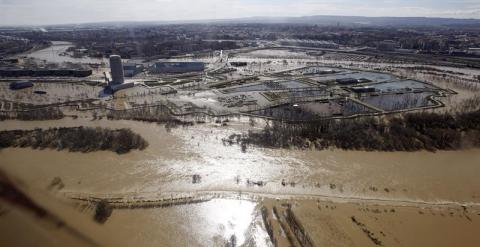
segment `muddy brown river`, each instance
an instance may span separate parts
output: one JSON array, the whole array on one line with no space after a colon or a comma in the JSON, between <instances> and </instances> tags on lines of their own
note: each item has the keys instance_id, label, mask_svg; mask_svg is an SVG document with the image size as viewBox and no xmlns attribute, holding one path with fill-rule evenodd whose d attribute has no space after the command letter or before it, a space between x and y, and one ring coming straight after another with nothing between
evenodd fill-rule
<instances>
[{"instance_id":1,"label":"muddy brown river","mask_svg":"<svg viewBox=\"0 0 480 247\"><path fill-rule=\"evenodd\" d=\"M0 167L22 178L35 186L45 189L54 177L60 177L66 186L62 191L66 193L79 193L95 195L124 195L173 194L184 192L246 192L268 194L274 197L278 195L292 195L373 198L415 201L442 202L480 203L480 181L477 176L480 172L480 150L428 152L370 152L331 150L325 151L303 150L266 149L251 146L243 153L238 145L224 145L221 140L233 133L239 133L249 128L248 124L240 122L231 122L229 126L218 126L214 124L199 125L186 128L181 127L167 131L164 126L153 123L102 120L94 121L79 118L75 120L45 121L36 122L8 121L2 122L0 129L24 129L66 126L96 126L116 128L130 128L144 137L150 144L146 150L136 151L121 155L105 151L86 154L52 150L37 150L21 148L8 148L0 151ZM191 177L196 174L201 175L201 182L193 185ZM265 186L258 186L248 182L264 181Z\"/></svg>"},{"instance_id":2,"label":"muddy brown river","mask_svg":"<svg viewBox=\"0 0 480 247\"><path fill-rule=\"evenodd\" d=\"M382 204L391 211L390 205L395 205L397 212L391 222L412 224L412 233L436 221L447 232L450 224L458 222L460 231L457 235L467 243L475 242L474 225L464 219L461 206L478 207L480 203L480 150L470 150L447 152L372 152L329 150L324 151L285 149L267 149L249 146L244 153L238 145L224 145L220 139L252 129L247 120L230 121L228 127L211 123L167 130L162 124L128 121L93 120L89 118L65 119L55 121L5 121L0 123L0 130L85 126L119 128L130 128L144 137L150 144L147 149L120 155L108 151L94 152L86 154L52 150L35 150L28 148L11 148L0 150L0 169L11 175L56 213L69 220L74 213L60 207L51 207L49 197L64 199L74 196L89 198L119 198L123 200L171 198L193 195L201 199L207 196L207 201L161 208L153 207L141 207L133 209L115 209L105 224L96 230L91 225L69 222L103 246L223 246L235 244L239 246L272 246L260 212L264 199L275 200L279 206L283 200L294 200L295 209L317 242L337 243L339 247L351 240L358 246L370 243L360 230L351 228L350 214L370 223L374 230L385 231L389 229L388 218L381 216L382 223L377 222L377 215L362 211L363 203ZM446 222L441 216L422 219L417 212L426 207L443 207L441 214L456 214ZM391 232L402 236L399 241L391 234L383 239L399 246L405 243L421 246L421 242L411 241L400 228ZM339 203L335 207L345 208L324 215L316 209L320 200ZM326 238L324 231L316 231L318 221L329 227L342 227L347 234L339 240L335 228ZM65 186L61 190L48 191L47 187L55 177L60 177ZM14 218L18 230L36 222L35 218L24 222ZM417 205L406 216L401 213L406 205ZM87 210L77 216L87 221L93 213ZM0 229L9 229L8 217L0 221ZM201 175L200 183L192 183L192 175ZM477 213L468 211L473 220L477 222ZM435 236L434 228L428 228L428 236ZM307 211L301 210L301 205L312 205ZM18 243L17 239L6 238L7 242ZM285 238L284 233L276 232L278 238ZM27 235L34 236L38 233L28 231ZM349 206L344 201L359 203ZM35 191L44 191L45 195L38 195ZM425 237L425 242L437 238ZM262 180L263 185L254 185ZM413 224L416 219L422 224ZM439 239L438 243L449 243Z\"/></svg>"}]
</instances>

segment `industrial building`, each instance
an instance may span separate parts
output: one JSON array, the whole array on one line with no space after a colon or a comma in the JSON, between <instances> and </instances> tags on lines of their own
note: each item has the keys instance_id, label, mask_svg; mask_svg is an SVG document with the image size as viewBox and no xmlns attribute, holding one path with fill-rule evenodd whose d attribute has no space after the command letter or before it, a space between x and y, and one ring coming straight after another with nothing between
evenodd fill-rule
<instances>
[{"instance_id":1,"label":"industrial building","mask_svg":"<svg viewBox=\"0 0 480 247\"><path fill-rule=\"evenodd\" d=\"M123 65L124 75L126 77L133 77L138 74L142 72L143 72L144 68L145 67L141 64L131 63L127 63Z\"/></svg>"},{"instance_id":2,"label":"industrial building","mask_svg":"<svg viewBox=\"0 0 480 247\"><path fill-rule=\"evenodd\" d=\"M0 68L0 77L49 77L47 76L56 77L89 77L92 73L92 69L34 69L12 68Z\"/></svg>"},{"instance_id":3,"label":"industrial building","mask_svg":"<svg viewBox=\"0 0 480 247\"><path fill-rule=\"evenodd\" d=\"M33 87L33 82L29 81L20 81L18 82L13 82L9 84L10 89L13 90L18 90Z\"/></svg>"},{"instance_id":4,"label":"industrial building","mask_svg":"<svg viewBox=\"0 0 480 247\"><path fill-rule=\"evenodd\" d=\"M116 85L123 84L124 82L124 69L122 63L121 57L117 55L111 55L110 57L110 61L111 75L112 79L110 83L112 85Z\"/></svg>"},{"instance_id":5,"label":"industrial building","mask_svg":"<svg viewBox=\"0 0 480 247\"><path fill-rule=\"evenodd\" d=\"M198 72L203 72L205 69L205 64L202 62L158 62L149 67L149 71L152 73L177 73Z\"/></svg>"}]
</instances>

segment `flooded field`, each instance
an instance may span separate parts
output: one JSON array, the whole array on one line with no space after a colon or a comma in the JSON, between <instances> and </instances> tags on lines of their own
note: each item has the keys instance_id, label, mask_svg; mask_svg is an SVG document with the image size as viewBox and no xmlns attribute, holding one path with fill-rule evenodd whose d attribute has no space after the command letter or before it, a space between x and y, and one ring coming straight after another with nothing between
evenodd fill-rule
<instances>
[{"instance_id":1,"label":"flooded field","mask_svg":"<svg viewBox=\"0 0 480 247\"><path fill-rule=\"evenodd\" d=\"M292 213L303 226L311 241L316 246L446 246L473 246L480 241L475 229L479 227L480 212L478 207L464 209L456 206L427 206L421 207L409 205L398 205L359 203L336 203L321 201L314 202L310 201L299 201L292 208Z\"/></svg>"},{"instance_id":2,"label":"flooded field","mask_svg":"<svg viewBox=\"0 0 480 247\"><path fill-rule=\"evenodd\" d=\"M311 59L315 57L310 56L305 52L301 52L291 51L287 49L263 49L261 50L257 50L245 53L237 54L236 53L235 57L240 58L280 58L299 59Z\"/></svg>"},{"instance_id":3,"label":"flooded field","mask_svg":"<svg viewBox=\"0 0 480 247\"><path fill-rule=\"evenodd\" d=\"M374 88L378 90L379 91L384 92L401 91L407 89L413 90L418 89L432 89L436 88L431 85L417 81L411 80L404 80L402 81L390 82L375 84L370 84L369 86Z\"/></svg>"},{"instance_id":4,"label":"flooded field","mask_svg":"<svg viewBox=\"0 0 480 247\"><path fill-rule=\"evenodd\" d=\"M338 79L342 79L351 78L359 80L363 80L367 82L377 82L375 83L389 81L395 79L395 77L391 75L384 73L373 72L355 71L347 71L343 73L334 74L330 75L323 75L311 77L313 79L320 82L326 82Z\"/></svg>"},{"instance_id":5,"label":"flooded field","mask_svg":"<svg viewBox=\"0 0 480 247\"><path fill-rule=\"evenodd\" d=\"M74 46L72 43L64 41L52 41L52 46L27 54L27 58L28 57L40 60L44 60L50 63L59 63L70 62L74 63L95 64L108 63L108 59L94 58L89 57L81 58L77 58L71 57L67 55L63 55L67 52L67 49Z\"/></svg>"},{"instance_id":6,"label":"flooded field","mask_svg":"<svg viewBox=\"0 0 480 247\"><path fill-rule=\"evenodd\" d=\"M298 81L290 80L288 81L272 81L255 84L246 85L238 87L235 87L223 90L223 92L228 93L237 93L241 92L258 91L282 90L292 89L296 89L309 87L312 86L305 83Z\"/></svg>"},{"instance_id":7,"label":"flooded field","mask_svg":"<svg viewBox=\"0 0 480 247\"><path fill-rule=\"evenodd\" d=\"M13 101L17 103L34 104L38 105L59 103L63 103L71 101L94 99L99 98L102 94L104 88L97 86L92 86L80 83L35 83L33 87L21 90L9 90L9 83L5 82L0 82L0 97L2 100ZM42 90L46 94L38 94L33 92Z\"/></svg>"},{"instance_id":8,"label":"flooded field","mask_svg":"<svg viewBox=\"0 0 480 247\"><path fill-rule=\"evenodd\" d=\"M423 92L421 93L413 93L391 94L384 94L376 96L365 97L360 99L362 101L370 105L377 107L386 111L393 111L405 109L410 109L414 108L432 106L436 104L428 98L436 94L437 93L429 92Z\"/></svg>"},{"instance_id":9,"label":"flooded field","mask_svg":"<svg viewBox=\"0 0 480 247\"><path fill-rule=\"evenodd\" d=\"M293 121L300 121L317 120L322 118L338 116L342 116L346 117L358 114L370 113L374 111L360 104L350 100L347 101L338 101L320 102L322 101L291 104L287 104L278 106L256 111L248 112L251 114L278 119L283 119ZM306 96L305 94L300 96Z\"/></svg>"}]
</instances>

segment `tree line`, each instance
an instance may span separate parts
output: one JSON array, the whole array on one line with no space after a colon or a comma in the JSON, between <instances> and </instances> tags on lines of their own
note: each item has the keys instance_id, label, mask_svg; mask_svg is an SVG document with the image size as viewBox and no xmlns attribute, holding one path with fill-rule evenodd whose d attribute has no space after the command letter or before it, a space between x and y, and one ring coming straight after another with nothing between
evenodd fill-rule
<instances>
[{"instance_id":1,"label":"tree line","mask_svg":"<svg viewBox=\"0 0 480 247\"><path fill-rule=\"evenodd\" d=\"M47 148L59 150L67 150L73 152L90 152L103 150L107 150L122 154L127 153L131 150L136 149L143 150L148 146L148 142L139 135L128 129L118 129L114 130L106 128L77 127L71 128L52 128L44 130L40 129L28 130L20 130L0 131L0 149L11 147L31 147L35 149L43 149Z\"/></svg>"},{"instance_id":2,"label":"tree line","mask_svg":"<svg viewBox=\"0 0 480 247\"><path fill-rule=\"evenodd\" d=\"M237 139L238 143L256 145L273 148L315 148L321 150L333 147L346 150L387 151L413 151L426 150L430 151L443 150L457 150L470 147L480 147L480 111L453 114L420 112L416 113L409 113L393 117L369 117L352 119L332 120L304 123L289 123L276 121L268 125L260 132L251 131L244 136L232 135L229 139Z\"/></svg>"},{"instance_id":3,"label":"tree line","mask_svg":"<svg viewBox=\"0 0 480 247\"><path fill-rule=\"evenodd\" d=\"M64 116L63 112L57 107L48 107L46 108L42 108L34 109L26 111L9 111L11 112L0 111L0 121L2 121L12 119L28 121L41 120L55 120L62 119Z\"/></svg>"}]
</instances>

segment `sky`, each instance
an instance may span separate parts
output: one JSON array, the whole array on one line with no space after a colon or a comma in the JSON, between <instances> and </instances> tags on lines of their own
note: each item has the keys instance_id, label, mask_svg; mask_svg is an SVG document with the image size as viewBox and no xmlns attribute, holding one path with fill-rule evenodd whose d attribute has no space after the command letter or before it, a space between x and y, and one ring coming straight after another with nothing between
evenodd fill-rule
<instances>
[{"instance_id":1,"label":"sky","mask_svg":"<svg viewBox=\"0 0 480 247\"><path fill-rule=\"evenodd\" d=\"M0 0L0 25L38 25L83 23L113 21L164 21L185 20L224 19L259 16L287 17L317 15L379 16L420 17L480 18L480 0Z\"/></svg>"}]
</instances>

